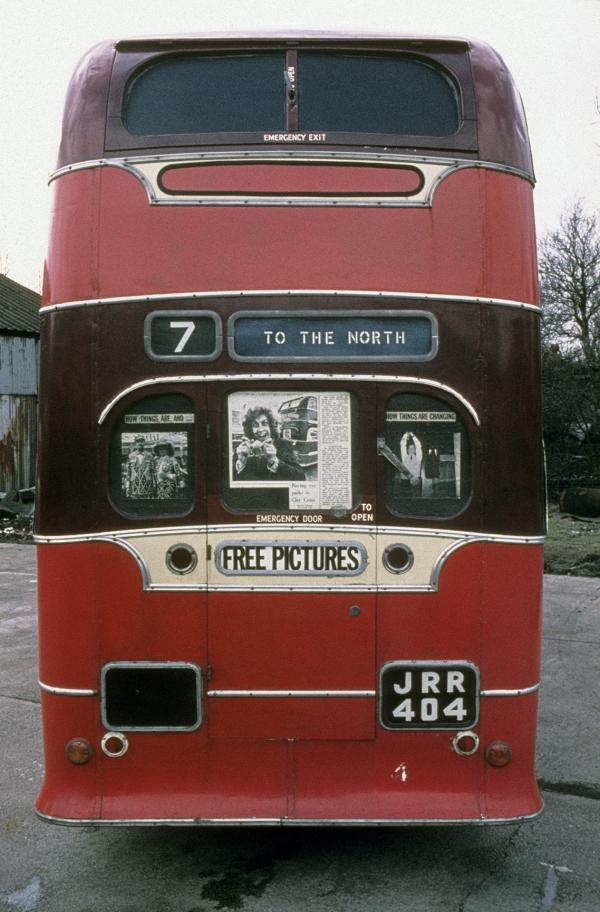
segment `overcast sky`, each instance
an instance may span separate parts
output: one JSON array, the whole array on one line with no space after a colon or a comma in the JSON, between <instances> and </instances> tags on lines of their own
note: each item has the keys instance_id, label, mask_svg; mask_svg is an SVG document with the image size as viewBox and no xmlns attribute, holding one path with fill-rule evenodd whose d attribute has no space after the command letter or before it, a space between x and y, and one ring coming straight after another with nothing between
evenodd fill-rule
<instances>
[{"instance_id":1,"label":"overcast sky","mask_svg":"<svg viewBox=\"0 0 600 912\"><path fill-rule=\"evenodd\" d=\"M38 291L47 240L50 200L47 178L56 160L64 95L71 72L85 51L100 40L128 36L230 30L323 29L445 35L482 39L498 49L511 70L524 100L530 131L537 179L536 208L538 234L556 228L562 210L580 195L591 210L600 210L600 115L595 108L600 91L600 0L355 0L206 0L143 0L129 4L120 0L29 0L0 0L2 47L0 63L0 271Z\"/></svg>"}]
</instances>

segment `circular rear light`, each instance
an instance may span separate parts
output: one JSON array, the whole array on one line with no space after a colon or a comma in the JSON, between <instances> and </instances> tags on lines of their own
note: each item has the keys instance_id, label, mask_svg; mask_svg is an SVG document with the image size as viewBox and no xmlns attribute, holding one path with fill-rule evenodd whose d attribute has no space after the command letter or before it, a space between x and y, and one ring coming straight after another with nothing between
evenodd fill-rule
<instances>
[{"instance_id":1,"label":"circular rear light","mask_svg":"<svg viewBox=\"0 0 600 912\"><path fill-rule=\"evenodd\" d=\"M474 731L458 732L454 738L452 744L454 750L461 756L471 756L476 753L479 747L479 737Z\"/></svg>"},{"instance_id":2,"label":"circular rear light","mask_svg":"<svg viewBox=\"0 0 600 912\"><path fill-rule=\"evenodd\" d=\"M485 752L485 759L492 767L501 768L506 766L511 762L512 756L512 749L509 744L503 741L494 741L487 745Z\"/></svg>"},{"instance_id":3,"label":"circular rear light","mask_svg":"<svg viewBox=\"0 0 600 912\"><path fill-rule=\"evenodd\" d=\"M80 738L74 738L69 741L65 748L65 756L70 762L76 765L82 765L87 763L91 758L93 754L93 749L91 745L86 739Z\"/></svg>"},{"instance_id":4,"label":"circular rear light","mask_svg":"<svg viewBox=\"0 0 600 912\"><path fill-rule=\"evenodd\" d=\"M167 551L166 558L166 564L170 571L179 575L184 575L191 572L196 568L198 560L196 551L190 546L186 544L178 544L173 546Z\"/></svg>"},{"instance_id":5,"label":"circular rear light","mask_svg":"<svg viewBox=\"0 0 600 912\"><path fill-rule=\"evenodd\" d=\"M411 549L407 546L403 544L392 544L387 547L383 553L383 562L385 567L390 571L397 574L407 572L413 566L414 560L414 555Z\"/></svg>"},{"instance_id":6,"label":"circular rear light","mask_svg":"<svg viewBox=\"0 0 600 912\"><path fill-rule=\"evenodd\" d=\"M108 757L115 758L121 757L127 752L129 744L125 735L117 732L107 732L103 737L101 741L101 746L102 750Z\"/></svg>"}]
</instances>

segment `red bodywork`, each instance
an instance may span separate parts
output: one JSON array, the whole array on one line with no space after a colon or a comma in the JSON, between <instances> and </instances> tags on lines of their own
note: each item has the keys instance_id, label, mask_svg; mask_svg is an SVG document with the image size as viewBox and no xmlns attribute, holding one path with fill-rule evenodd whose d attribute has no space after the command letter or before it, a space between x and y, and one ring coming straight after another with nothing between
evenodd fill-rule
<instances>
[{"instance_id":1,"label":"red bodywork","mask_svg":"<svg viewBox=\"0 0 600 912\"><path fill-rule=\"evenodd\" d=\"M453 731L390 732L379 727L373 698L207 699L203 727L190 733L129 733L130 749L122 759L106 758L97 747L103 734L97 699L43 694L47 773L37 808L48 816L76 820L213 819L263 818L345 820L471 820L506 819L535 813L541 806L533 772L537 694L513 698L483 697L478 731L483 747L491 741L506 740L513 749L513 761L506 769L494 769L485 763L482 749L471 757L461 757L452 750ZM309 596L142 593L139 570L123 549L107 543L41 546L39 552L41 679L76 688L98 688L99 667L110 660L186 660L215 668L211 689L370 689L380 665L395 658L467 658L481 667L482 689L528 688L539 676L542 547L490 544L468 545L446 563L438 593L361 596L360 628L347 615L348 596ZM97 748L91 763L77 768L65 761L64 746L73 736L86 737Z\"/></svg>"},{"instance_id":2,"label":"red bodywork","mask_svg":"<svg viewBox=\"0 0 600 912\"><path fill-rule=\"evenodd\" d=\"M311 289L397 291L490 297L536 303L537 283L532 193L530 184L521 178L491 170L468 168L447 176L436 189L432 208L307 207L221 206L209 207L149 206L146 192L140 181L112 166L64 175L55 184L54 222L48 259L48 280L43 294L46 303L174 292L285 289Z\"/></svg>"},{"instance_id":3,"label":"red bodywork","mask_svg":"<svg viewBox=\"0 0 600 912\"><path fill-rule=\"evenodd\" d=\"M100 698L43 692L46 776L37 806L41 815L68 822L284 822L306 821L363 822L502 821L536 814L542 805L533 772L537 694L481 696L478 752L464 758L453 749L453 731L388 731L380 725L375 697L203 697L203 725L190 732L130 732L128 753L117 759L103 755ZM109 541L39 542L40 681L55 688L99 691L101 666L118 660L191 662L205 670L204 690L376 690L379 668L392 660L463 660L479 666L482 691L531 689L539 680L542 547L539 541L473 541L454 551L443 564L437 592L308 593L144 591L141 570L126 550ZM150 205L144 186L131 173L109 165L62 174L55 182L54 215L44 294L45 304L173 293L268 290L364 290L491 298L536 304L537 289L531 184L522 176L493 168L466 167L443 178L430 205L415 208ZM90 763L76 767L65 759L65 744L74 737L89 739L95 751ZM493 741L508 741L514 755L508 767L495 769L484 760L485 745ZM47 396L60 365L52 361L52 347L60 341L49 333L43 379ZM277 166L263 165L247 179L275 184L283 179ZM218 361L186 371L236 374L235 362ZM296 164L295 187L314 187L315 172ZM206 521L234 524L245 520L210 506ZM222 166L214 179L229 188L241 179ZM510 339L498 347L508 373L522 367L510 361ZM491 446L495 429L486 426L484 383L477 406ZM89 353L90 389L103 371ZM94 426L106 396L80 422ZM40 498L53 483L42 468ZM154 365L148 361L138 379L153 376ZM523 388L525 400L536 397L534 368L533 389ZM461 530L461 516L442 528ZM114 530L127 524L114 510ZM172 172L180 190L187 176ZM177 520L153 524L177 529ZM132 319L131 335L143 331ZM493 518L483 528L493 536ZM399 374L417 372L400 364ZM113 396L124 387L115 379ZM348 614L356 602L360 616Z\"/></svg>"}]
</instances>

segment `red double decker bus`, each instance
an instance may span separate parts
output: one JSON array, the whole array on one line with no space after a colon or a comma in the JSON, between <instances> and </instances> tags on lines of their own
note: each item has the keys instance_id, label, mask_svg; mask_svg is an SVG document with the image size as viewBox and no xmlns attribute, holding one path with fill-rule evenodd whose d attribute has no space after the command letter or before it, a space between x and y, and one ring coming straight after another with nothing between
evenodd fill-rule
<instances>
[{"instance_id":1,"label":"red double decker bus","mask_svg":"<svg viewBox=\"0 0 600 912\"><path fill-rule=\"evenodd\" d=\"M77 824L329 824L498 823L533 817L542 808L534 773L544 515L539 390L538 307L530 150L520 100L502 60L486 45L458 39L290 34L197 36L105 42L88 53L74 74L66 102L43 300L42 403L37 525L41 668L46 773L36 809L45 820Z\"/></svg>"}]
</instances>

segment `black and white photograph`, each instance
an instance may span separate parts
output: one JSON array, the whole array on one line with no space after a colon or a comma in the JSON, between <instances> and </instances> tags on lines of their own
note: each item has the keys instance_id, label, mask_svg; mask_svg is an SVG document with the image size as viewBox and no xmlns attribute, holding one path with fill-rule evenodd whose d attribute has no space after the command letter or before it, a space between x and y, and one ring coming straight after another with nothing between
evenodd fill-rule
<instances>
[{"instance_id":1,"label":"black and white photograph","mask_svg":"<svg viewBox=\"0 0 600 912\"><path fill-rule=\"evenodd\" d=\"M249 393L243 392L231 394L228 399L230 462L230 488L288 487L290 508L318 509L349 508L351 499L351 418L350 395L345 392L288 393L266 391Z\"/></svg>"},{"instance_id":2,"label":"black and white photograph","mask_svg":"<svg viewBox=\"0 0 600 912\"><path fill-rule=\"evenodd\" d=\"M168 433L146 432L131 433L127 432L121 433L122 479L122 494L130 499L155 500L170 500L178 498L186 487L188 477L187 466L188 432L175 431Z\"/></svg>"},{"instance_id":3,"label":"black and white photograph","mask_svg":"<svg viewBox=\"0 0 600 912\"><path fill-rule=\"evenodd\" d=\"M386 444L395 456L394 495L400 498L461 498L461 433L456 414L452 411L438 412L416 412L388 411L386 415Z\"/></svg>"}]
</instances>

